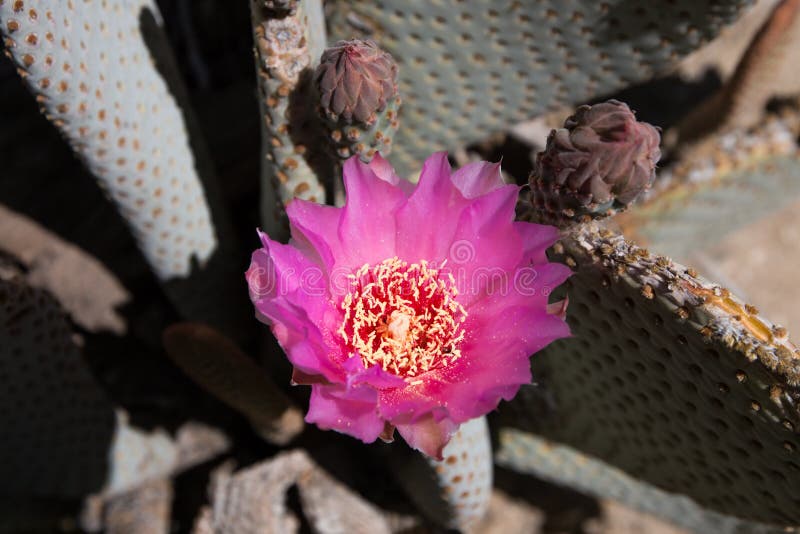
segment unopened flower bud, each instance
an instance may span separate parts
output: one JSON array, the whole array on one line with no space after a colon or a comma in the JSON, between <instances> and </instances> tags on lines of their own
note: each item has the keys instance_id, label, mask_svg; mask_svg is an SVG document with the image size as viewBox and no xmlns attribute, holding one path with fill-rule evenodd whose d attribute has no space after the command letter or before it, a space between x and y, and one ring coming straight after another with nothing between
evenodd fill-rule
<instances>
[{"instance_id":1,"label":"unopened flower bud","mask_svg":"<svg viewBox=\"0 0 800 534\"><path fill-rule=\"evenodd\" d=\"M652 185L655 177L655 167L660 157L660 133L652 125L637 121L633 113L627 105L614 99L600 104L582 106L565 121L564 127L550 132L544 152L539 152L530 180L532 202L535 208L534 217L542 222L563 226L569 223L608 216L623 210Z\"/></svg>"}]
</instances>

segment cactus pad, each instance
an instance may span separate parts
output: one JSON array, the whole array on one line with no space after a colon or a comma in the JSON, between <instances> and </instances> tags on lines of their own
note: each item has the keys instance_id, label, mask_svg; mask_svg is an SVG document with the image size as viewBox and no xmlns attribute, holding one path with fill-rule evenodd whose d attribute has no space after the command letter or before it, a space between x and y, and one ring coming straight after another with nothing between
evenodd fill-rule
<instances>
[{"instance_id":1,"label":"cactus pad","mask_svg":"<svg viewBox=\"0 0 800 534\"><path fill-rule=\"evenodd\" d=\"M492 489L493 471L491 448L486 417L480 417L464 423L444 449L442 461L433 460L408 449L392 448L390 459L393 470L400 483L423 514L438 525L464 532L471 532L487 512Z\"/></svg>"},{"instance_id":2,"label":"cactus pad","mask_svg":"<svg viewBox=\"0 0 800 534\"><path fill-rule=\"evenodd\" d=\"M5 486L0 493L57 497L78 497L86 493L99 490L103 484L109 467L108 451L115 425L113 407L88 370L74 341L68 320L55 299L45 291L29 288L20 278L0 279L0 419L3 436L0 444L3 460L0 464L0 478Z\"/></svg>"},{"instance_id":3,"label":"cactus pad","mask_svg":"<svg viewBox=\"0 0 800 534\"><path fill-rule=\"evenodd\" d=\"M651 196L615 218L626 234L668 255L682 259L687 257L694 251L713 244L729 233L785 206L800 197L800 150L796 141L800 114L793 111L785 117L772 117L752 131L736 130L714 136L687 156L686 161L661 174Z\"/></svg>"},{"instance_id":4,"label":"cactus pad","mask_svg":"<svg viewBox=\"0 0 800 534\"><path fill-rule=\"evenodd\" d=\"M144 8L158 14L153 0L82 0L1 0L0 5L0 30L5 38L6 52L18 66L19 74L36 97L43 111L83 159L130 226L145 256L158 276L162 279L189 275L193 256L202 263L210 257L217 244L204 192L196 172L181 112L154 65L139 29L139 17Z\"/></svg>"},{"instance_id":5,"label":"cactus pad","mask_svg":"<svg viewBox=\"0 0 800 534\"><path fill-rule=\"evenodd\" d=\"M698 1L682 0L661 4L643 2L578 0L532 2L485 0L454 2L415 0L336 0L328 3L332 39L371 38L395 57L400 66L400 91L405 100L401 121L405 124L395 139L396 165L415 170L431 150L456 147L485 138L493 131L504 130L513 123L541 114L558 106L579 103L647 79L671 66L679 59L719 33L723 27L737 18L752 0Z\"/></svg>"},{"instance_id":6,"label":"cactus pad","mask_svg":"<svg viewBox=\"0 0 800 534\"><path fill-rule=\"evenodd\" d=\"M744 521L702 508L687 497L668 493L633 477L623 471L565 445L552 442L532 434L513 428L502 428L499 438L500 445L496 458L499 465L570 487L597 497L614 499L629 507L664 519L678 526L698 533L733 534L778 534L787 532L784 528L758 523Z\"/></svg>"},{"instance_id":7,"label":"cactus pad","mask_svg":"<svg viewBox=\"0 0 800 534\"><path fill-rule=\"evenodd\" d=\"M795 483L800 473L800 357L784 329L768 322L726 290L697 277L694 272L629 243L623 238L589 224L557 245L554 255L577 271L569 282L571 339L559 341L534 359L534 373L555 396L554 416L535 425L536 431L548 438L574 446L664 490L685 494L703 506L748 520L787 525L800 524L800 487Z\"/></svg>"},{"instance_id":8,"label":"cactus pad","mask_svg":"<svg viewBox=\"0 0 800 534\"><path fill-rule=\"evenodd\" d=\"M180 323L168 327L163 336L164 346L169 357L185 372L202 387L247 417L261 436L269 442L284 445L302 431L304 426L302 414L267 376L265 370L261 368L246 355L229 339L209 326L197 323Z\"/></svg>"}]
</instances>

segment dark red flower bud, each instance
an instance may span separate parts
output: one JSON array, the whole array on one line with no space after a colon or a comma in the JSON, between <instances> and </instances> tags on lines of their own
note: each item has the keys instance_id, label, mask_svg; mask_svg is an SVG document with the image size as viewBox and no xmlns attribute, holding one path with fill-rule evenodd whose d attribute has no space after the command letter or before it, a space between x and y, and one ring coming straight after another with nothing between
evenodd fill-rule
<instances>
[{"instance_id":1,"label":"dark red flower bud","mask_svg":"<svg viewBox=\"0 0 800 534\"><path fill-rule=\"evenodd\" d=\"M351 40L338 42L323 53L320 64L317 69L315 76L322 111L328 120L341 124L351 124L355 122L370 125L375 123L377 116L398 93L397 80L397 66L391 55L383 51L373 41Z\"/></svg>"},{"instance_id":2,"label":"dark red flower bud","mask_svg":"<svg viewBox=\"0 0 800 534\"><path fill-rule=\"evenodd\" d=\"M533 216L543 222L554 224L604 217L623 210L640 194L650 188L655 177L655 167L660 157L660 133L652 125L637 121L633 113L627 105L614 99L594 106L582 106L565 121L564 127L550 132L545 150L539 153L530 181L535 212Z\"/></svg>"}]
</instances>

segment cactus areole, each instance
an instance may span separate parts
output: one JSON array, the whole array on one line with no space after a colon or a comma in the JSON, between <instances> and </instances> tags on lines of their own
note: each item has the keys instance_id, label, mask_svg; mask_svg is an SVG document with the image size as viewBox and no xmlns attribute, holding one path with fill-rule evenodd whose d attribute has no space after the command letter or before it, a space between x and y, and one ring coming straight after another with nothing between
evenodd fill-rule
<instances>
[{"instance_id":1,"label":"cactus areole","mask_svg":"<svg viewBox=\"0 0 800 534\"><path fill-rule=\"evenodd\" d=\"M343 166L347 203L342 209L295 199L287 208L293 240L286 246L261 235L262 247L254 252L247 278L257 316L271 327L294 367L294 383L312 385L308 422L371 442L379 437L390 441L396 428L411 446L440 460L443 448L461 424L494 409L501 399L510 399L530 378L529 355L569 333L562 315L548 307L548 294L569 276L569 268L546 260L545 251L559 236L554 227L513 221L518 187L503 184L498 164L473 163L452 174L444 152L428 158L417 186L400 179L379 154L367 165L352 157Z\"/></svg>"}]
</instances>

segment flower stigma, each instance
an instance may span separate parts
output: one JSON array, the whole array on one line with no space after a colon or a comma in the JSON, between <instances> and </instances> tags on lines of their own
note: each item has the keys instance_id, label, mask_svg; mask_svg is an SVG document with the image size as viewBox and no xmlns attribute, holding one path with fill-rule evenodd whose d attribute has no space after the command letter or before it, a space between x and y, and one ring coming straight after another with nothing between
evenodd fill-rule
<instances>
[{"instance_id":1,"label":"flower stigma","mask_svg":"<svg viewBox=\"0 0 800 534\"><path fill-rule=\"evenodd\" d=\"M365 264L351 277L351 290L340 303L344 316L339 332L347 348L360 356L365 367L380 365L383 370L404 378L413 378L422 373L447 366L461 357L460 346L465 336L463 325L468 313L456 299L458 292L452 274L430 266L426 260L411 264L394 257L373 265Z\"/></svg>"}]
</instances>

